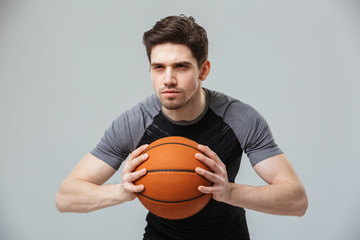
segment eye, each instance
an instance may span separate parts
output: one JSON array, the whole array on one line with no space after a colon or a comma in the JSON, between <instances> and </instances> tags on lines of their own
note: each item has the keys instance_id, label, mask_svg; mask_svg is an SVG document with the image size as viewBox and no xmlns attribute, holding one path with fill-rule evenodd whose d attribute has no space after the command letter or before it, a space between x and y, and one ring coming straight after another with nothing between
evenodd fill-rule
<instances>
[{"instance_id":1,"label":"eye","mask_svg":"<svg viewBox=\"0 0 360 240\"><path fill-rule=\"evenodd\" d=\"M153 68L155 70L160 70L164 68L162 65L154 65Z\"/></svg>"},{"instance_id":2,"label":"eye","mask_svg":"<svg viewBox=\"0 0 360 240\"><path fill-rule=\"evenodd\" d=\"M186 69L188 66L184 64L177 64L175 67L178 69Z\"/></svg>"}]
</instances>

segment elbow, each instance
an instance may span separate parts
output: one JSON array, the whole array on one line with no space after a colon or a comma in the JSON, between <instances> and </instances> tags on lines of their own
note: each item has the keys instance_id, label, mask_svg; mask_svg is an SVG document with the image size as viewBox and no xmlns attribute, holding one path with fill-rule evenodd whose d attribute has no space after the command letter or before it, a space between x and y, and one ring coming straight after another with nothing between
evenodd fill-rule
<instances>
[{"instance_id":1,"label":"elbow","mask_svg":"<svg viewBox=\"0 0 360 240\"><path fill-rule=\"evenodd\" d=\"M295 189L293 197L293 205L292 210L293 208L292 214L293 216L302 217L306 214L308 207L308 200L306 192L304 186L301 184L299 184Z\"/></svg>"},{"instance_id":2,"label":"elbow","mask_svg":"<svg viewBox=\"0 0 360 240\"><path fill-rule=\"evenodd\" d=\"M55 199L55 204L58 211L58 212L62 213L67 212L71 212L72 209L71 208L72 205L70 201L71 201L70 195L68 190L69 188L69 187L65 180L60 186L56 194Z\"/></svg>"},{"instance_id":3,"label":"elbow","mask_svg":"<svg viewBox=\"0 0 360 240\"><path fill-rule=\"evenodd\" d=\"M60 188L56 195L55 200L55 204L58 211L58 212L62 213L66 212L70 212L70 209L68 208L69 204L67 202L66 195L63 195L65 194L61 192L61 190Z\"/></svg>"},{"instance_id":4,"label":"elbow","mask_svg":"<svg viewBox=\"0 0 360 240\"><path fill-rule=\"evenodd\" d=\"M55 199L55 204L58 211L58 212L62 213L65 212L64 205L63 207L61 193L59 192L57 192Z\"/></svg>"},{"instance_id":5,"label":"elbow","mask_svg":"<svg viewBox=\"0 0 360 240\"><path fill-rule=\"evenodd\" d=\"M296 211L294 215L299 217L303 217L307 211L308 207L308 199L305 193L301 198L299 198L297 205Z\"/></svg>"}]
</instances>

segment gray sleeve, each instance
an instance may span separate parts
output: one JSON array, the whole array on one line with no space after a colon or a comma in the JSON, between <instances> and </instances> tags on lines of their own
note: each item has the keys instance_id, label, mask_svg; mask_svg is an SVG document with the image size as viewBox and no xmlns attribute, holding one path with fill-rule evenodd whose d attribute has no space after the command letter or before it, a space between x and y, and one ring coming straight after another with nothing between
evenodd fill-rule
<instances>
[{"instance_id":1,"label":"gray sleeve","mask_svg":"<svg viewBox=\"0 0 360 240\"><path fill-rule=\"evenodd\" d=\"M232 127L237 136L241 146L244 151L247 155L253 167L254 166L261 161L279 154L283 153L276 143L274 139L271 131L265 119L252 107L239 101L233 101L228 107L225 121Z\"/></svg>"},{"instance_id":2,"label":"gray sleeve","mask_svg":"<svg viewBox=\"0 0 360 240\"><path fill-rule=\"evenodd\" d=\"M90 153L96 157L102 160L108 164L117 171L121 164L127 157L131 151L132 148L130 139L131 135L130 130L131 128L127 127L129 124L128 112L125 112L112 122L111 126L106 129L104 134L100 141L97 145Z\"/></svg>"},{"instance_id":3,"label":"gray sleeve","mask_svg":"<svg viewBox=\"0 0 360 240\"><path fill-rule=\"evenodd\" d=\"M159 110L159 108L156 103L156 96L150 96L145 100L122 114L112 122L111 126L106 131L98 144L90 153L107 163L116 170L118 170L121 164L137 146L145 131L152 121L153 117Z\"/></svg>"}]
</instances>

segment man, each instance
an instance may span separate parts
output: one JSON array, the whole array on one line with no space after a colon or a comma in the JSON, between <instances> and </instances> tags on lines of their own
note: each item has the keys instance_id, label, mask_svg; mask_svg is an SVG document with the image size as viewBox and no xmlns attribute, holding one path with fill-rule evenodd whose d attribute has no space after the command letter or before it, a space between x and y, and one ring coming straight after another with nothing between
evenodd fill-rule
<instances>
[{"instance_id":1,"label":"man","mask_svg":"<svg viewBox=\"0 0 360 240\"><path fill-rule=\"evenodd\" d=\"M196 154L196 158L208 166L212 171L196 168L197 173L213 182L211 187L199 186L199 191L212 195L212 199L203 210L191 217L181 220L167 220L148 213L144 239L249 239L244 208L272 214L301 216L305 214L307 207L307 197L302 184L287 158L275 143L267 123L259 113L248 105L221 93L202 88L202 83L208 76L211 66L207 58L208 52L208 42L205 30L195 22L193 18L181 15L167 17L156 23L152 29L145 33L143 38L150 64L150 71L155 93L131 109L120 115L106 131L104 136L94 150L83 158L61 185L56 198L57 207L60 212L87 212L111 206L135 199L137 193L144 189L143 185L136 186L132 183L146 174L146 168L134 172L136 167L149 158L146 154L140 155L147 147L149 143L166 136L184 136L201 144L197 147L205 154ZM257 187L234 183L243 151L247 154L255 171L269 185ZM116 171L127 156L122 175L122 182L118 184L103 185Z\"/></svg>"}]
</instances>

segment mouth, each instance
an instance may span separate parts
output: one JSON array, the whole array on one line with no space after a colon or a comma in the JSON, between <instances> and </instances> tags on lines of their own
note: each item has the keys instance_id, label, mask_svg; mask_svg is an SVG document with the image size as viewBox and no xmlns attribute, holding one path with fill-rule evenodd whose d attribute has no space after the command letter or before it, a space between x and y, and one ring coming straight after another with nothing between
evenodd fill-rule
<instances>
[{"instance_id":1,"label":"mouth","mask_svg":"<svg viewBox=\"0 0 360 240\"><path fill-rule=\"evenodd\" d=\"M167 89L162 91L161 90L161 95L165 96L166 97L170 98L178 96L181 92L173 89Z\"/></svg>"}]
</instances>

